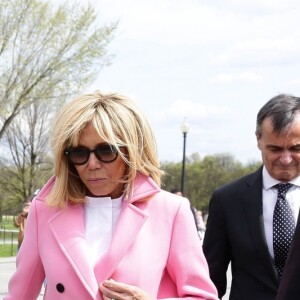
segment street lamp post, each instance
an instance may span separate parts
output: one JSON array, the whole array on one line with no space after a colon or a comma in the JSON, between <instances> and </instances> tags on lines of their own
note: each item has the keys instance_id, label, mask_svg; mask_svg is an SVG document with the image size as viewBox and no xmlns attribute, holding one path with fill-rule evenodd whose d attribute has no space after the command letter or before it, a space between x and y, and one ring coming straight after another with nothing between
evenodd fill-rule
<instances>
[{"instance_id":1,"label":"street lamp post","mask_svg":"<svg viewBox=\"0 0 300 300\"><path fill-rule=\"evenodd\" d=\"M185 170L186 152L186 140L187 134L189 130L189 126L185 118L182 124L181 125L181 131L183 135L183 155L182 166L181 183L181 192L184 197L185 193Z\"/></svg>"}]
</instances>

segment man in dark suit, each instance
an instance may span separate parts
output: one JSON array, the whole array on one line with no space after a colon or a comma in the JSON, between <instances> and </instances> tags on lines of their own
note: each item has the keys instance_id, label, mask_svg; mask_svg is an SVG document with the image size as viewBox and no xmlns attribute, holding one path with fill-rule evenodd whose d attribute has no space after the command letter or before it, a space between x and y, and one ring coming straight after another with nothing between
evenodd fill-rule
<instances>
[{"instance_id":1,"label":"man in dark suit","mask_svg":"<svg viewBox=\"0 0 300 300\"><path fill-rule=\"evenodd\" d=\"M224 186L214 191L210 202L208 222L203 247L208 263L211 277L218 290L221 299L226 292L227 283L226 276L227 268L231 262L232 280L229 300L275 300L282 272L293 234L294 227L291 229L297 221L300 204L300 98L284 94L280 94L268 101L260 110L257 115L256 132L257 143L262 155L263 166L253 173ZM285 208L280 210L284 215L278 215L278 203L284 201ZM281 232L287 227L291 239L287 239L288 234ZM290 183L293 185L280 185L285 183Z\"/></svg>"},{"instance_id":2,"label":"man in dark suit","mask_svg":"<svg viewBox=\"0 0 300 300\"><path fill-rule=\"evenodd\" d=\"M286 263L283 274L278 291L277 295L276 300L300 300L300 221L299 221L295 230L293 242L291 246L290 252L288 257Z\"/></svg>"}]
</instances>

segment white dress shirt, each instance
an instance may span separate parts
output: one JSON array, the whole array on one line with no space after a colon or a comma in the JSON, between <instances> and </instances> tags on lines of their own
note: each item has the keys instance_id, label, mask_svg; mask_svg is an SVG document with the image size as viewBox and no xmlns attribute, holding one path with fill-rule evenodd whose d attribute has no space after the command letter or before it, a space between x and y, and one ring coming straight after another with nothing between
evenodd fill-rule
<instances>
[{"instance_id":1,"label":"white dress shirt","mask_svg":"<svg viewBox=\"0 0 300 300\"><path fill-rule=\"evenodd\" d=\"M85 236L87 243L89 247L90 256L93 266L101 256L106 253L109 248L111 242L112 234L118 219L121 211L122 201L123 196L119 197L121 198L113 199L109 197L86 197L86 201L84 206Z\"/></svg>"},{"instance_id":2,"label":"white dress shirt","mask_svg":"<svg viewBox=\"0 0 300 300\"><path fill-rule=\"evenodd\" d=\"M277 189L273 186L277 184L282 182L276 180L270 176L265 167L263 167L263 216L265 233L267 244L271 257L274 258L273 241L273 214L277 199ZM290 206L294 216L295 224L297 223L300 205L300 177L298 177L289 182L294 185L289 189L286 195L286 199Z\"/></svg>"}]
</instances>

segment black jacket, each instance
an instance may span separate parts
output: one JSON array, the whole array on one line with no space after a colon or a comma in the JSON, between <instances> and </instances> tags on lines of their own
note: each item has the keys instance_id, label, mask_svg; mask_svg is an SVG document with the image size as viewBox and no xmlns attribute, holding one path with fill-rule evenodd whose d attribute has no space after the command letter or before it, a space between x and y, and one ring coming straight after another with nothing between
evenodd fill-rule
<instances>
[{"instance_id":1,"label":"black jacket","mask_svg":"<svg viewBox=\"0 0 300 300\"><path fill-rule=\"evenodd\" d=\"M291 247L285 266L282 278L280 284L276 300L300 300L300 217L298 220L295 231Z\"/></svg>"},{"instance_id":2,"label":"black jacket","mask_svg":"<svg viewBox=\"0 0 300 300\"><path fill-rule=\"evenodd\" d=\"M256 172L239 179L218 189L213 193L210 204L208 221L203 246L204 252L208 262L211 277L218 290L220 299L225 294L227 285L226 278L226 272L230 262L231 263L232 273L232 279L230 296L229 300L275 300L279 284L279 278L272 259L269 253L265 236L263 217L262 194L262 167Z\"/></svg>"}]
</instances>

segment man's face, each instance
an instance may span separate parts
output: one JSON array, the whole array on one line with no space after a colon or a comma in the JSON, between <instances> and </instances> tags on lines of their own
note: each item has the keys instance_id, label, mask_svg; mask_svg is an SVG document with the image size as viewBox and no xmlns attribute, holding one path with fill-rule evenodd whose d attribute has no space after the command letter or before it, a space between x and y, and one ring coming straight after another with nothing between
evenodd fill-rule
<instances>
[{"instance_id":1,"label":"man's face","mask_svg":"<svg viewBox=\"0 0 300 300\"><path fill-rule=\"evenodd\" d=\"M270 176L282 182L287 182L299 176L300 174L300 112L290 127L286 132L280 134L273 132L273 126L270 118L265 119L262 124L262 132L261 137L257 137L258 148L261 150L262 158L264 164Z\"/></svg>"}]
</instances>

